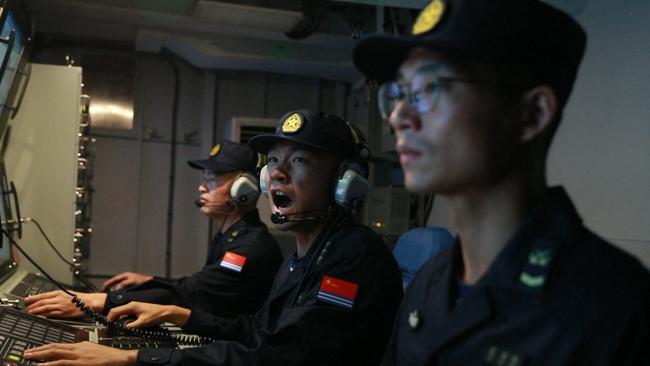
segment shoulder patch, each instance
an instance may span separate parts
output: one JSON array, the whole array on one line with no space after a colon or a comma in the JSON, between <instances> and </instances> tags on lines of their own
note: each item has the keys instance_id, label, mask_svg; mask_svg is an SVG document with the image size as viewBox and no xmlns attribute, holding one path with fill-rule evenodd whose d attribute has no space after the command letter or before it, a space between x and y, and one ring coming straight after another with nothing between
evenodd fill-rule
<instances>
[{"instance_id":1,"label":"shoulder patch","mask_svg":"<svg viewBox=\"0 0 650 366\"><path fill-rule=\"evenodd\" d=\"M324 276L321 282L320 288L317 297L321 301L349 309L352 309L358 291L359 285L355 283L328 276Z\"/></svg>"},{"instance_id":2,"label":"shoulder patch","mask_svg":"<svg viewBox=\"0 0 650 366\"><path fill-rule=\"evenodd\" d=\"M246 257L232 252L226 252L220 263L220 266L236 272L240 272L242 271L247 259Z\"/></svg>"}]
</instances>

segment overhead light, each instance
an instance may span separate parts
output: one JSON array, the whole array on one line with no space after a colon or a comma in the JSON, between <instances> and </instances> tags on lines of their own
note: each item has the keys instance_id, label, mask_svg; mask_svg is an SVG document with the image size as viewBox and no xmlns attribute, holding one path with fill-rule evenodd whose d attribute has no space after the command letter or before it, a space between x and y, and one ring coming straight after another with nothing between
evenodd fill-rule
<instances>
[{"instance_id":1,"label":"overhead light","mask_svg":"<svg viewBox=\"0 0 650 366\"><path fill-rule=\"evenodd\" d=\"M302 19L302 13L294 11L285 10L220 2L203 0L200 0L195 8L194 17L197 21L216 24L233 25L244 27L256 28L281 32L285 32L291 29L296 23Z\"/></svg>"}]
</instances>

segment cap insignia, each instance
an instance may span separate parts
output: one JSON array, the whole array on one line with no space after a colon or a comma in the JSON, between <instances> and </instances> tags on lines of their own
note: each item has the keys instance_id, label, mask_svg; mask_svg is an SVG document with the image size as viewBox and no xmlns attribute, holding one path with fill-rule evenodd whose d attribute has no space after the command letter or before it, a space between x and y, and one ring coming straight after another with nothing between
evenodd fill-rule
<instances>
[{"instance_id":1,"label":"cap insignia","mask_svg":"<svg viewBox=\"0 0 650 366\"><path fill-rule=\"evenodd\" d=\"M216 144L211 150L209 154L210 157L214 157L214 156L218 155L221 149L221 144Z\"/></svg>"},{"instance_id":2,"label":"cap insignia","mask_svg":"<svg viewBox=\"0 0 650 366\"><path fill-rule=\"evenodd\" d=\"M298 131L302 128L303 124L303 120L300 114L296 113L293 113L293 114L286 118L283 123L281 131L284 133L294 133Z\"/></svg>"},{"instance_id":3,"label":"cap insignia","mask_svg":"<svg viewBox=\"0 0 650 366\"><path fill-rule=\"evenodd\" d=\"M413 35L417 35L428 32L434 28L438 24L444 13L445 9L445 5L443 0L433 0L422 10L417 19L413 27L412 32Z\"/></svg>"}]
</instances>

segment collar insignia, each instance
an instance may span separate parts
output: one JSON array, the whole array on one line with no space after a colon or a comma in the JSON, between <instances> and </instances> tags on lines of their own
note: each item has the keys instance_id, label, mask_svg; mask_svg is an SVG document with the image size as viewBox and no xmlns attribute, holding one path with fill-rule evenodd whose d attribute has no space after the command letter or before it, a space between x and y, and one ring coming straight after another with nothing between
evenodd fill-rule
<instances>
[{"instance_id":1,"label":"collar insignia","mask_svg":"<svg viewBox=\"0 0 650 366\"><path fill-rule=\"evenodd\" d=\"M415 330L416 329L417 329L420 323L421 317L420 311L416 309L416 310L411 311L409 314L408 323L411 329Z\"/></svg>"},{"instance_id":2,"label":"collar insignia","mask_svg":"<svg viewBox=\"0 0 650 366\"><path fill-rule=\"evenodd\" d=\"M442 17L444 13L445 9L445 4L443 0L434 0L422 10L417 19L412 29L412 35L419 35L430 31L438 24Z\"/></svg>"},{"instance_id":3,"label":"collar insignia","mask_svg":"<svg viewBox=\"0 0 650 366\"><path fill-rule=\"evenodd\" d=\"M281 131L284 133L294 133L298 131L302 128L303 124L303 120L300 114L296 113L293 113L293 114L286 118L283 123Z\"/></svg>"},{"instance_id":4,"label":"collar insignia","mask_svg":"<svg viewBox=\"0 0 650 366\"><path fill-rule=\"evenodd\" d=\"M529 254L529 258L528 260L531 265L535 265L539 266L544 267L548 265L551 259L551 250L548 250L536 249Z\"/></svg>"},{"instance_id":5,"label":"collar insignia","mask_svg":"<svg viewBox=\"0 0 650 366\"><path fill-rule=\"evenodd\" d=\"M210 157L214 157L214 156L218 155L221 149L221 144L216 144L211 150L209 154Z\"/></svg>"}]
</instances>

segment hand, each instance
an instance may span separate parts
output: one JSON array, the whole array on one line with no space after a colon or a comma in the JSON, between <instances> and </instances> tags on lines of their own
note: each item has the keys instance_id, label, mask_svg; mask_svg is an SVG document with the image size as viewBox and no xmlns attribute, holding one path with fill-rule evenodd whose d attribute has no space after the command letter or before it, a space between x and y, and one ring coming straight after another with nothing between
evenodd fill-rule
<instances>
[{"instance_id":1,"label":"hand","mask_svg":"<svg viewBox=\"0 0 650 366\"><path fill-rule=\"evenodd\" d=\"M137 319L127 324L128 327L135 328L158 324L165 322L171 322L179 326L184 325L190 317L191 310L173 305L162 305L139 302L130 302L130 303L111 309L107 316L109 320L117 320L123 317L135 317Z\"/></svg>"},{"instance_id":2,"label":"hand","mask_svg":"<svg viewBox=\"0 0 650 366\"><path fill-rule=\"evenodd\" d=\"M153 276L143 275L138 273L132 272L123 272L112 277L103 283L102 288L104 291L108 291L112 287L117 290L119 290L129 286L138 285L153 279Z\"/></svg>"},{"instance_id":3,"label":"hand","mask_svg":"<svg viewBox=\"0 0 650 366\"><path fill-rule=\"evenodd\" d=\"M61 318L72 318L81 317L86 314L72 302L71 296L62 291L58 290L41 294L30 296L25 299L27 306L24 310L30 314ZM79 298L96 312L102 312L103 310L107 295L102 293L75 293Z\"/></svg>"},{"instance_id":4,"label":"hand","mask_svg":"<svg viewBox=\"0 0 650 366\"><path fill-rule=\"evenodd\" d=\"M128 366L135 365L137 358L137 350L121 350L100 345L88 342L64 344L51 344L29 349L24 352L23 357L28 360L39 361L47 361L44 363L39 363L39 365L46 366L62 366L66 365L91 366Z\"/></svg>"}]
</instances>

